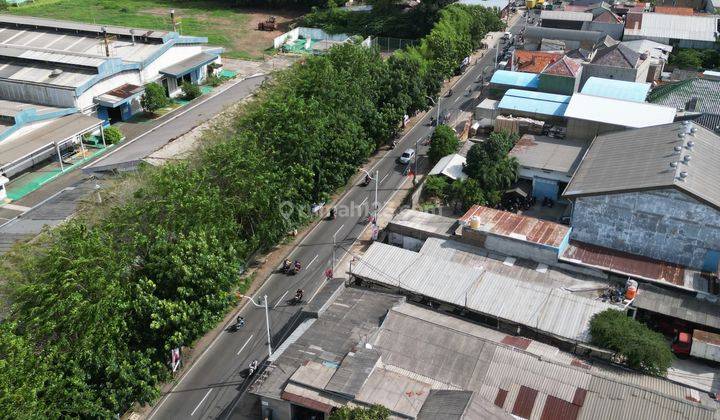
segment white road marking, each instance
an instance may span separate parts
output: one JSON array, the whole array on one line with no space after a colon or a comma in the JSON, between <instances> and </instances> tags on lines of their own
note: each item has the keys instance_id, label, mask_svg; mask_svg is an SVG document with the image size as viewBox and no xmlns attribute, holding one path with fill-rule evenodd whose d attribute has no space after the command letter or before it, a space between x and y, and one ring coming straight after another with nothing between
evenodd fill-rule
<instances>
[{"instance_id":1,"label":"white road marking","mask_svg":"<svg viewBox=\"0 0 720 420\"><path fill-rule=\"evenodd\" d=\"M309 304L316 296L320 290L324 285L324 281L321 281L318 288L315 291L311 297L308 301Z\"/></svg>"},{"instance_id":2,"label":"white road marking","mask_svg":"<svg viewBox=\"0 0 720 420\"><path fill-rule=\"evenodd\" d=\"M381 184L390 174L390 172L384 176L380 181Z\"/></svg>"},{"instance_id":3,"label":"white road marking","mask_svg":"<svg viewBox=\"0 0 720 420\"><path fill-rule=\"evenodd\" d=\"M456 98L454 102L456 102L460 100L461 98L462 97L457 97L459 98Z\"/></svg>"},{"instance_id":4,"label":"white road marking","mask_svg":"<svg viewBox=\"0 0 720 420\"><path fill-rule=\"evenodd\" d=\"M341 231L344 226L344 224L340 226L333 236L335 236Z\"/></svg>"},{"instance_id":5,"label":"white road marking","mask_svg":"<svg viewBox=\"0 0 720 420\"><path fill-rule=\"evenodd\" d=\"M318 257L319 254L316 254L316 255L307 266L306 269L306 270L310 268L311 265L315 262Z\"/></svg>"},{"instance_id":6,"label":"white road marking","mask_svg":"<svg viewBox=\"0 0 720 420\"><path fill-rule=\"evenodd\" d=\"M244 349L251 340L253 337L253 335L251 335L243 345L237 353L238 356Z\"/></svg>"},{"instance_id":7,"label":"white road marking","mask_svg":"<svg viewBox=\"0 0 720 420\"><path fill-rule=\"evenodd\" d=\"M275 308L282 302L284 297L285 297L288 292L287 290L280 298L277 302L273 307L274 308Z\"/></svg>"},{"instance_id":8,"label":"white road marking","mask_svg":"<svg viewBox=\"0 0 720 420\"><path fill-rule=\"evenodd\" d=\"M361 207L362 207L364 203L368 200L368 197L367 197L358 205Z\"/></svg>"},{"instance_id":9,"label":"white road marking","mask_svg":"<svg viewBox=\"0 0 720 420\"><path fill-rule=\"evenodd\" d=\"M212 389L210 389L205 395L195 408L191 413L190 415L193 416L194 414L201 405L212 391Z\"/></svg>"}]
</instances>

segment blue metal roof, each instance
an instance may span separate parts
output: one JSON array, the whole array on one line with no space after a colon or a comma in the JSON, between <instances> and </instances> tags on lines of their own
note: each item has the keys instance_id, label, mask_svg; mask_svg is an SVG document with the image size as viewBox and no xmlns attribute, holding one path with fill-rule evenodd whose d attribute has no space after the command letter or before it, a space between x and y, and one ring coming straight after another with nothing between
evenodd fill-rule
<instances>
[{"instance_id":1,"label":"blue metal roof","mask_svg":"<svg viewBox=\"0 0 720 420\"><path fill-rule=\"evenodd\" d=\"M532 92L514 89L509 89L500 102L498 108L503 110L518 111L543 115L560 116L564 115L570 101L571 96L553 94L538 92Z\"/></svg>"},{"instance_id":2,"label":"blue metal roof","mask_svg":"<svg viewBox=\"0 0 720 420\"><path fill-rule=\"evenodd\" d=\"M596 77L589 77L581 91L584 94L637 102L645 102L647 96L650 89L650 84L646 83L640 83Z\"/></svg>"},{"instance_id":3,"label":"blue metal roof","mask_svg":"<svg viewBox=\"0 0 720 420\"><path fill-rule=\"evenodd\" d=\"M495 84L529 88L537 88L539 85L539 74L518 72L503 70L497 70L493 75L489 83Z\"/></svg>"}]
</instances>

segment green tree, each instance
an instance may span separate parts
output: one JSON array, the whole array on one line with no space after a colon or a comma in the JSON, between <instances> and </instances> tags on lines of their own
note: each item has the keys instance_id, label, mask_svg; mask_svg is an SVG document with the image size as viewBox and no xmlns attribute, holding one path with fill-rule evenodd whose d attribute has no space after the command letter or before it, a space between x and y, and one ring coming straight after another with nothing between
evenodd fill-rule
<instances>
[{"instance_id":1,"label":"green tree","mask_svg":"<svg viewBox=\"0 0 720 420\"><path fill-rule=\"evenodd\" d=\"M447 197L447 192L449 184L446 177L441 175L432 175L427 177L424 184L423 188L423 192L426 197L431 199L436 198L442 201L445 201Z\"/></svg>"},{"instance_id":2,"label":"green tree","mask_svg":"<svg viewBox=\"0 0 720 420\"><path fill-rule=\"evenodd\" d=\"M166 96L164 88L160 84L153 82L145 85L145 91L141 98L141 104L144 110L148 112L153 113L162 108L168 106L170 102L168 97Z\"/></svg>"},{"instance_id":3,"label":"green tree","mask_svg":"<svg viewBox=\"0 0 720 420\"><path fill-rule=\"evenodd\" d=\"M689 69L696 70L701 69L703 65L702 58L698 50L690 49L679 49L677 53L671 54L670 58L669 63L670 64L681 69Z\"/></svg>"},{"instance_id":4,"label":"green tree","mask_svg":"<svg viewBox=\"0 0 720 420\"><path fill-rule=\"evenodd\" d=\"M623 311L608 309L593 316L590 322L591 343L615 351L624 359L628 366L652 375L664 376L672 364L674 357L667 342L661 334L653 331L643 324L629 317Z\"/></svg>"},{"instance_id":5,"label":"green tree","mask_svg":"<svg viewBox=\"0 0 720 420\"><path fill-rule=\"evenodd\" d=\"M183 97L187 100L192 100L202 95L202 91L198 85L190 82L184 81L181 85L181 89L183 93Z\"/></svg>"},{"instance_id":6,"label":"green tree","mask_svg":"<svg viewBox=\"0 0 720 420\"><path fill-rule=\"evenodd\" d=\"M428 155L431 165L435 165L441 158L456 152L460 145L455 133L453 129L446 125L439 125L432 135Z\"/></svg>"},{"instance_id":7,"label":"green tree","mask_svg":"<svg viewBox=\"0 0 720 420\"><path fill-rule=\"evenodd\" d=\"M367 408L363 407L353 407L343 406L333 411L330 416L330 420L387 420L390 416L391 412L386 408L380 405L373 405Z\"/></svg>"},{"instance_id":8,"label":"green tree","mask_svg":"<svg viewBox=\"0 0 720 420\"><path fill-rule=\"evenodd\" d=\"M104 132L105 140L107 144L115 144L121 141L123 137L122 133L117 127L113 126L108 126L110 127L104 128Z\"/></svg>"},{"instance_id":9,"label":"green tree","mask_svg":"<svg viewBox=\"0 0 720 420\"><path fill-rule=\"evenodd\" d=\"M519 164L516 158L506 156L513 147L517 137L507 133L499 132L492 134L485 142L474 144L468 152L466 159L466 164L464 171L472 178L478 181L482 187L488 192L496 192L503 191L512 185L517 180L519 168Z\"/></svg>"}]
</instances>

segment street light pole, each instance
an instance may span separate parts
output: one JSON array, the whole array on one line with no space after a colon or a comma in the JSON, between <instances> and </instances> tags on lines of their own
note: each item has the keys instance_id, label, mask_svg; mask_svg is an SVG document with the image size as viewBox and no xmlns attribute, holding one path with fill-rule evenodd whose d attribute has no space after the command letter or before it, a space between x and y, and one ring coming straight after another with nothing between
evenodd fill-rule
<instances>
[{"instance_id":1,"label":"street light pole","mask_svg":"<svg viewBox=\"0 0 720 420\"><path fill-rule=\"evenodd\" d=\"M332 247L332 260L331 264L332 272L335 273L335 261L336 257L335 253L336 243L336 236L338 231L337 231L333 234L332 239L333 240Z\"/></svg>"},{"instance_id":2,"label":"street light pole","mask_svg":"<svg viewBox=\"0 0 720 420\"><path fill-rule=\"evenodd\" d=\"M377 221L379 209L378 195L379 175L379 170L376 170L375 183L375 192L374 209L374 213L373 222L376 227L377 225Z\"/></svg>"},{"instance_id":3,"label":"street light pole","mask_svg":"<svg viewBox=\"0 0 720 420\"><path fill-rule=\"evenodd\" d=\"M435 99L429 96L427 96L436 108L436 124L439 124L439 110L440 112L439 99L436 103Z\"/></svg>"},{"instance_id":4,"label":"street light pole","mask_svg":"<svg viewBox=\"0 0 720 420\"><path fill-rule=\"evenodd\" d=\"M414 161L413 180L413 185L416 185L417 170L418 156L419 153L418 146L420 139L418 138L415 143L415 157Z\"/></svg>"},{"instance_id":5,"label":"street light pole","mask_svg":"<svg viewBox=\"0 0 720 420\"><path fill-rule=\"evenodd\" d=\"M268 357L272 356L271 338L270 333L270 328L269 309L268 304L267 295L264 295L263 300L264 298L264 304L262 305L256 303L252 297L247 296L243 295L238 295L242 298L246 298L256 307L264 307L265 311L266 323L267 339Z\"/></svg>"}]
</instances>

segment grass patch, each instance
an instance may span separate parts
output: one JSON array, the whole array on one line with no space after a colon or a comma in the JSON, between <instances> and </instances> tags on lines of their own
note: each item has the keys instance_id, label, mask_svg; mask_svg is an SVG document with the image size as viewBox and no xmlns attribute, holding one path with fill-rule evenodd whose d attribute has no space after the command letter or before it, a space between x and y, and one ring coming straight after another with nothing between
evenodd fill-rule
<instances>
[{"instance_id":1,"label":"grass patch","mask_svg":"<svg viewBox=\"0 0 720 420\"><path fill-rule=\"evenodd\" d=\"M259 49L250 42L254 36L250 15L238 9L232 3L219 1L187 2L176 2L157 0L38 0L33 3L10 8L6 13L83 22L162 30L172 30L169 9L175 9L180 21L179 29L182 35L207 36L209 44L225 47L227 56L237 58L259 58L255 52ZM261 52L267 46L258 46Z\"/></svg>"}]
</instances>

